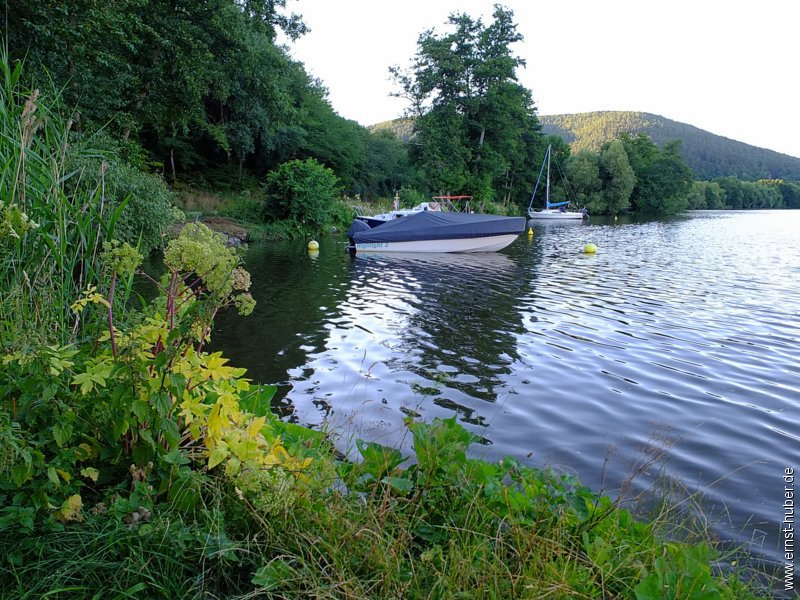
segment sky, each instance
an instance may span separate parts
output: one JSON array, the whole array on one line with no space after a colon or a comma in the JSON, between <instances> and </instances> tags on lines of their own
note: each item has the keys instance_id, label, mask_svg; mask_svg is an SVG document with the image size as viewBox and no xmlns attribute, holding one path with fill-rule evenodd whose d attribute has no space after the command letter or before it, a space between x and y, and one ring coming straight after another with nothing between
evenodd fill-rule
<instances>
[{"instance_id":1,"label":"sky","mask_svg":"<svg viewBox=\"0 0 800 600\"><path fill-rule=\"evenodd\" d=\"M300 14L311 31L295 42L287 42L290 54L329 89L329 100L337 114L366 126L402 116L407 104L389 95L397 89L389 77L389 66L409 67L416 52L419 35L430 28L438 35L448 33L447 17L456 11L490 24L493 4L498 3L513 11L515 24L525 40L512 46L512 51L528 64L518 71L519 82L531 91L539 115L611 110L649 112L746 143L800 158L800 0L508 0L495 2L474 0L286 0L286 10Z\"/></svg>"}]
</instances>

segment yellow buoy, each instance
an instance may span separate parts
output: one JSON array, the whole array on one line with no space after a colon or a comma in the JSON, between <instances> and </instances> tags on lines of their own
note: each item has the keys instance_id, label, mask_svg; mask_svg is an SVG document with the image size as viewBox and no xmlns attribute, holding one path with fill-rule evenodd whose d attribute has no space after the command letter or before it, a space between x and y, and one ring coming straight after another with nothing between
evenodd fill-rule
<instances>
[{"instance_id":1,"label":"yellow buoy","mask_svg":"<svg viewBox=\"0 0 800 600\"><path fill-rule=\"evenodd\" d=\"M532 227L531 229L530 227L527 233L528 236L533 236L534 234Z\"/></svg>"},{"instance_id":2,"label":"yellow buoy","mask_svg":"<svg viewBox=\"0 0 800 600\"><path fill-rule=\"evenodd\" d=\"M584 253L591 254L595 254L597 251L597 246L593 243L587 243L584 247Z\"/></svg>"},{"instance_id":3,"label":"yellow buoy","mask_svg":"<svg viewBox=\"0 0 800 600\"><path fill-rule=\"evenodd\" d=\"M308 250L311 251L318 251L319 249L319 243L315 240L311 240L308 244Z\"/></svg>"}]
</instances>

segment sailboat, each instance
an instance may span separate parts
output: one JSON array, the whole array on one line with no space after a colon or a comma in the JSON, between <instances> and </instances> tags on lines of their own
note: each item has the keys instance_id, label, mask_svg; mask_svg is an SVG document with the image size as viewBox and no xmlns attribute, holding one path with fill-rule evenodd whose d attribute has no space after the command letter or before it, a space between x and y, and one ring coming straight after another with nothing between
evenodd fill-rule
<instances>
[{"instance_id":1,"label":"sailboat","mask_svg":"<svg viewBox=\"0 0 800 600\"><path fill-rule=\"evenodd\" d=\"M579 211L575 210L569 210L570 201L550 202L550 165L552 150L552 146L548 145L547 149L531 199L528 209L528 216L530 219L553 220L581 220L588 215L585 208ZM533 203L546 165L547 169L546 174L546 189L545 204L544 208L537 210L533 208Z\"/></svg>"}]
</instances>

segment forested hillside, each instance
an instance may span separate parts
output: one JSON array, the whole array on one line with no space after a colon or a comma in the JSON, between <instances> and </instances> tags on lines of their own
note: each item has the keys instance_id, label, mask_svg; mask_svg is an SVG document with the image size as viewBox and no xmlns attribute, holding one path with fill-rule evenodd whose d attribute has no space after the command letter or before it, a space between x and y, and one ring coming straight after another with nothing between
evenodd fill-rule
<instances>
[{"instance_id":1,"label":"forested hillside","mask_svg":"<svg viewBox=\"0 0 800 600\"><path fill-rule=\"evenodd\" d=\"M671 140L682 140L681 155L692 170L696 179L703 180L730 176L749 181L764 179L786 179L800 181L800 159L719 136L690 125L649 113L617 111L603 111L599 112L540 116L544 133L561 136L570 145L573 151L584 149L598 151L603 143L614 140L623 133L645 134L660 146Z\"/></svg>"}]
</instances>

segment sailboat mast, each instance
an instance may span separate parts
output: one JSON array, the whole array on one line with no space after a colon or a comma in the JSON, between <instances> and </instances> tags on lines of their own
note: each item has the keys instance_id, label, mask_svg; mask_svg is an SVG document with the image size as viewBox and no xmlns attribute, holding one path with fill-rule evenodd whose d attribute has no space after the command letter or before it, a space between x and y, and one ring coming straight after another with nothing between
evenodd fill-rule
<instances>
[{"instance_id":1,"label":"sailboat mast","mask_svg":"<svg viewBox=\"0 0 800 600\"><path fill-rule=\"evenodd\" d=\"M551 147L552 146L548 145L547 154L547 168L546 191L546 203L545 208L549 208L550 202L549 204L550 192L550 163Z\"/></svg>"}]
</instances>

